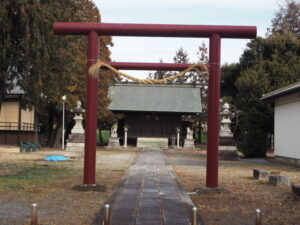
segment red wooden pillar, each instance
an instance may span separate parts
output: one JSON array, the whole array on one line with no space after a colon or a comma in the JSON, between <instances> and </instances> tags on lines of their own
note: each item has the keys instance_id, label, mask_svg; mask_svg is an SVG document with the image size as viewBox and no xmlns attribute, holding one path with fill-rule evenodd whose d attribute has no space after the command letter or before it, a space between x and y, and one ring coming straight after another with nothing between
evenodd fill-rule
<instances>
[{"instance_id":1,"label":"red wooden pillar","mask_svg":"<svg viewBox=\"0 0 300 225\"><path fill-rule=\"evenodd\" d=\"M86 100L86 114L85 137L85 146L84 169L84 184L95 184L96 156L96 139L97 117L97 85L98 79L91 76L87 73L86 86L87 91ZM88 35L87 63L87 67L88 71L93 64L97 62L99 55L99 36L97 32L91 31Z\"/></svg>"},{"instance_id":2,"label":"red wooden pillar","mask_svg":"<svg viewBox=\"0 0 300 225\"><path fill-rule=\"evenodd\" d=\"M209 62L210 66L209 70L208 107L208 135L207 158L206 182L206 186L211 188L218 187L218 159L219 137L219 110L220 88L220 71L221 37L218 33L211 35L210 39L209 54Z\"/></svg>"}]
</instances>

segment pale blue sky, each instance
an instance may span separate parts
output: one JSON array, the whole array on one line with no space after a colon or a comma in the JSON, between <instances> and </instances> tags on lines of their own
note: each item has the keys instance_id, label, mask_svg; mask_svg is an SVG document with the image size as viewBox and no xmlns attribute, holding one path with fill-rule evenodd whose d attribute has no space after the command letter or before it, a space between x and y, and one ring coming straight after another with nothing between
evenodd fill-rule
<instances>
[{"instance_id":1,"label":"pale blue sky","mask_svg":"<svg viewBox=\"0 0 300 225\"><path fill-rule=\"evenodd\" d=\"M193 0L94 0L100 11L102 18L102 22L109 23L146 23L169 24L188 24L211 25L248 25L257 26L258 32L258 36L265 36L268 27L270 27L271 21L279 7L279 0ZM208 45L208 39L182 38L161 38L157 37L153 38L141 37L113 37L113 41L114 45L111 49L113 61L140 62L159 62L160 58L165 62L171 62L177 50L181 47L187 51L191 62L196 62L196 54L198 47L203 41ZM241 55L246 47L247 39L242 40L236 39L222 39L221 60L222 64L238 62ZM140 74L146 76L149 72L143 71L136 72L130 71L126 71L135 75Z\"/></svg>"}]
</instances>

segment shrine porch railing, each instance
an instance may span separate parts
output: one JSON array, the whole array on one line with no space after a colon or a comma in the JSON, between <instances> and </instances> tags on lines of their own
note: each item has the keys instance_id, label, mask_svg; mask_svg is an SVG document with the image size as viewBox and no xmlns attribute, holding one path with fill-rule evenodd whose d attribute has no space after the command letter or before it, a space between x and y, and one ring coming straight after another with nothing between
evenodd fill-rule
<instances>
[{"instance_id":1,"label":"shrine porch railing","mask_svg":"<svg viewBox=\"0 0 300 225\"><path fill-rule=\"evenodd\" d=\"M0 130L4 130L21 131L40 131L40 124L31 123L21 122L0 122Z\"/></svg>"}]
</instances>

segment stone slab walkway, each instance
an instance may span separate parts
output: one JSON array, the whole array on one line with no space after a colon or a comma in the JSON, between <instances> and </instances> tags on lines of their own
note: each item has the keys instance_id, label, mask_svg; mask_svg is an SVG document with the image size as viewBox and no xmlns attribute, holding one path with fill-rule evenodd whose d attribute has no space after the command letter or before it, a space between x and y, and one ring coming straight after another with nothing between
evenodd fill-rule
<instances>
[{"instance_id":1,"label":"stone slab walkway","mask_svg":"<svg viewBox=\"0 0 300 225\"><path fill-rule=\"evenodd\" d=\"M109 203L111 204L112 210L112 225L190 225L191 210L193 204L188 195L182 188L171 166L167 165L166 161L162 152L158 149L143 149L140 153L136 161L132 164L127 173L123 178L121 183ZM102 218L97 218L100 223Z\"/></svg>"}]
</instances>

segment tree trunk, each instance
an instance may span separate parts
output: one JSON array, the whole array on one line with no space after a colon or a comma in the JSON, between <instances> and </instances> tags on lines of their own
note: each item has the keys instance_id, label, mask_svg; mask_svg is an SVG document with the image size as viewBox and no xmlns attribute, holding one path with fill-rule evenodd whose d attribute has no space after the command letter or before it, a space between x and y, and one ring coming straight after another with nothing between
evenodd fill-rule
<instances>
[{"instance_id":1,"label":"tree trunk","mask_svg":"<svg viewBox=\"0 0 300 225\"><path fill-rule=\"evenodd\" d=\"M54 111L52 105L53 104L50 104L48 112L49 113L48 122L48 132L46 145L49 146L51 146L52 145L53 135L54 118Z\"/></svg>"},{"instance_id":2,"label":"tree trunk","mask_svg":"<svg viewBox=\"0 0 300 225\"><path fill-rule=\"evenodd\" d=\"M59 118L55 118L57 119L57 124L55 128L53 138L52 147L57 148L62 147L62 141L61 143L62 137L62 112L61 112L58 117Z\"/></svg>"},{"instance_id":3,"label":"tree trunk","mask_svg":"<svg viewBox=\"0 0 300 225\"><path fill-rule=\"evenodd\" d=\"M198 125L198 139L200 140L198 140L200 145L201 143L202 145L202 120L200 115Z\"/></svg>"},{"instance_id":4,"label":"tree trunk","mask_svg":"<svg viewBox=\"0 0 300 225\"><path fill-rule=\"evenodd\" d=\"M98 145L102 146L103 144L104 146L103 138L101 132L101 128L98 124L98 131L99 141Z\"/></svg>"},{"instance_id":5,"label":"tree trunk","mask_svg":"<svg viewBox=\"0 0 300 225\"><path fill-rule=\"evenodd\" d=\"M59 123L57 127L55 130L55 136L53 144L53 146L51 147L58 148L62 147L62 127Z\"/></svg>"}]
</instances>

